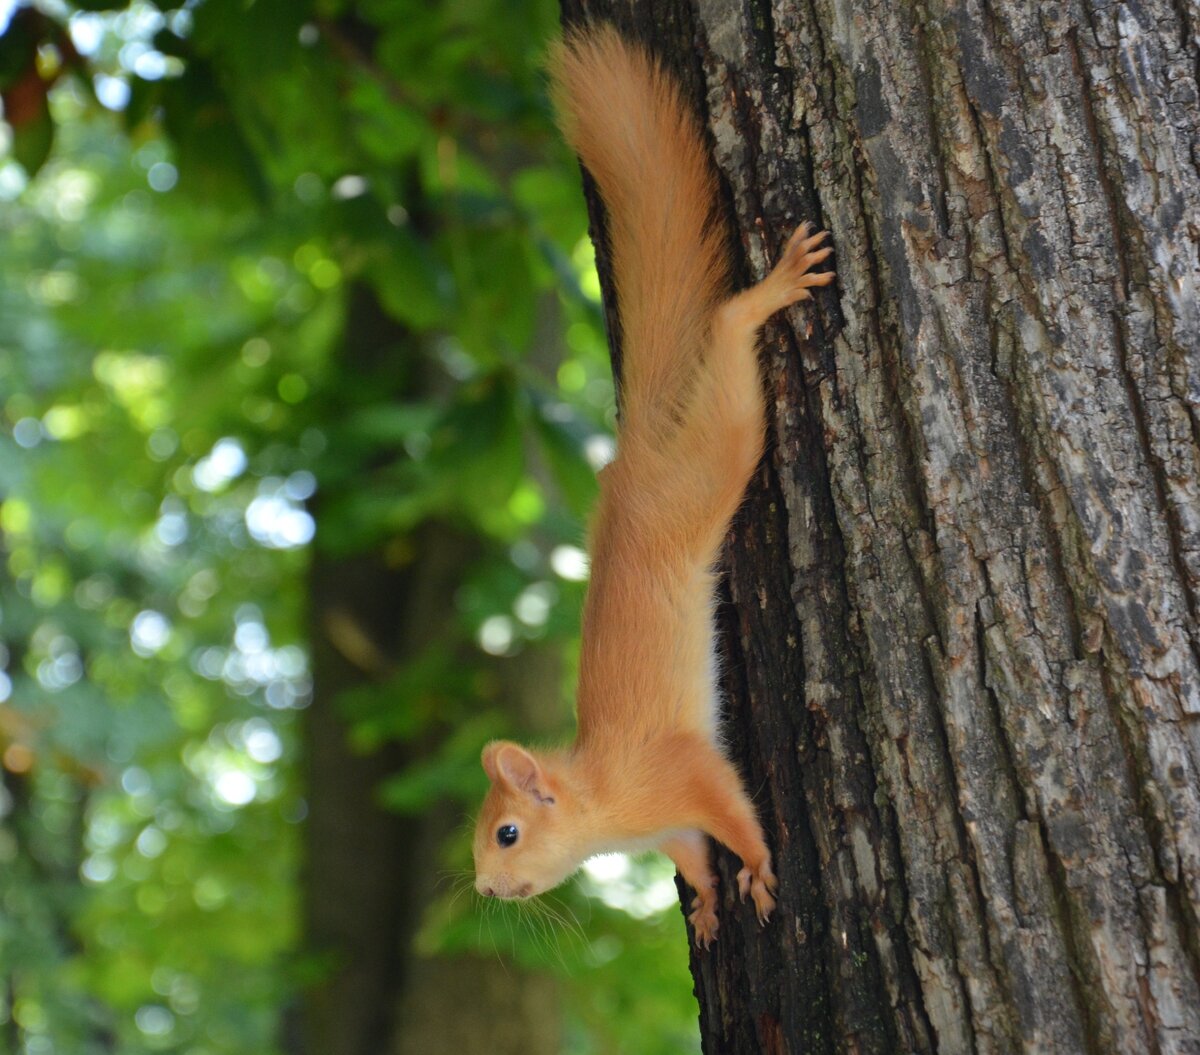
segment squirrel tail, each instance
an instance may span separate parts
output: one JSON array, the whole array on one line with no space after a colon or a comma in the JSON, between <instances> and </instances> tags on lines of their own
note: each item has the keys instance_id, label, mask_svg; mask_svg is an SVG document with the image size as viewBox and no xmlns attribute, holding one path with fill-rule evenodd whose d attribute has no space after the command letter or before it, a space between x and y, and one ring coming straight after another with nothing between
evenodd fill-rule
<instances>
[{"instance_id":1,"label":"squirrel tail","mask_svg":"<svg viewBox=\"0 0 1200 1055\"><path fill-rule=\"evenodd\" d=\"M552 50L549 63L553 98L563 133L597 183L608 213L608 230L622 334L622 432L661 433L677 419L695 369L707 345L712 312L727 295L730 281L725 229L713 212L718 199L717 181L698 125L674 82L644 50L625 41L611 25L596 24L573 31Z\"/></svg>"}]
</instances>

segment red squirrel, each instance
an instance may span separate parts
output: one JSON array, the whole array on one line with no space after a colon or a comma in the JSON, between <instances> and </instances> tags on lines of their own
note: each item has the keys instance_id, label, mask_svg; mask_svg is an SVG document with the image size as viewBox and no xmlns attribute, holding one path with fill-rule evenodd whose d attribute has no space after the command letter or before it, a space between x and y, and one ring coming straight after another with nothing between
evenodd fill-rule
<instances>
[{"instance_id":1,"label":"red squirrel","mask_svg":"<svg viewBox=\"0 0 1200 1055\"><path fill-rule=\"evenodd\" d=\"M739 893L752 899L763 924L774 908L777 883L760 823L742 781L720 745L714 620L716 565L727 530L762 454L766 419L757 355L757 333L770 316L833 281L834 272L809 273L832 252L808 223L795 230L767 279L732 296L728 242L718 211L718 183L698 125L672 79L648 54L605 24L578 29L551 50L552 95L564 135L595 180L605 204L624 349L618 455L602 472L591 534L591 579L584 607L575 742L562 750L531 750L503 740L486 745L481 761L491 783L478 818L474 841L476 888L482 895L521 899L552 889L598 852L655 848L668 855L696 894L689 917L696 942L707 948L718 932L716 882L705 835L716 838L740 857Z\"/></svg>"}]
</instances>

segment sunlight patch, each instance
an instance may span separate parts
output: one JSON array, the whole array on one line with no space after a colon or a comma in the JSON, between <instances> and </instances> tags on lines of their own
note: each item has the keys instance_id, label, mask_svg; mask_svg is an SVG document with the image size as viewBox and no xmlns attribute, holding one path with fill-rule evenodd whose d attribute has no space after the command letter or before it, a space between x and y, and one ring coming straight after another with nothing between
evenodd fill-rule
<instances>
[{"instance_id":1,"label":"sunlight patch","mask_svg":"<svg viewBox=\"0 0 1200 1055\"><path fill-rule=\"evenodd\" d=\"M565 580L581 582L588 578L589 570L589 562L587 554L581 549L575 546L567 545L559 545L552 550L550 556L550 564L555 573Z\"/></svg>"},{"instance_id":2,"label":"sunlight patch","mask_svg":"<svg viewBox=\"0 0 1200 1055\"><path fill-rule=\"evenodd\" d=\"M192 473L193 481L201 490L212 493L220 489L244 472L247 465L247 460L244 450L236 439L226 437L219 440L208 454L198 462Z\"/></svg>"},{"instance_id":3,"label":"sunlight patch","mask_svg":"<svg viewBox=\"0 0 1200 1055\"><path fill-rule=\"evenodd\" d=\"M144 658L152 656L165 647L169 640L171 632L171 624L162 613L147 609L138 613L131 624L130 633L131 645L135 653Z\"/></svg>"}]
</instances>

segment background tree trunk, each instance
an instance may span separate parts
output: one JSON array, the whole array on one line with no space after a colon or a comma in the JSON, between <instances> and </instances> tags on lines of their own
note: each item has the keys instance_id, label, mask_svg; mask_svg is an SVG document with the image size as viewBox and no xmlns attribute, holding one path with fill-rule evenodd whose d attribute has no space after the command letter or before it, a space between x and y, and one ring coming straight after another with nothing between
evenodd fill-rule
<instances>
[{"instance_id":1,"label":"background tree trunk","mask_svg":"<svg viewBox=\"0 0 1200 1055\"><path fill-rule=\"evenodd\" d=\"M410 553L401 561L383 547L346 556L315 550L310 575L310 634L314 691L305 726L307 819L304 848L304 938L320 975L289 1024L289 1049L301 1055L445 1055L467 1051L554 1055L561 1035L560 993L556 979L499 957L425 957L413 946L427 909L444 885L439 853L462 817L451 803L436 803L419 815L400 815L380 801L381 784L435 748L428 736L370 751L352 746L350 718L338 699L348 689L384 680L419 654L455 617L454 588L463 566L476 556L474 540L443 524L429 524L408 540ZM410 399L425 381L419 377L400 384L397 363L418 363L411 334L390 319L369 291L360 285L350 299L340 383L331 398L368 391L376 398ZM562 671L533 647L517 659L506 661L499 675L528 726L549 720L538 708L556 710ZM351 397L328 413L330 421L355 409Z\"/></svg>"},{"instance_id":2,"label":"background tree trunk","mask_svg":"<svg viewBox=\"0 0 1200 1055\"><path fill-rule=\"evenodd\" d=\"M1197 289L1200 10L1192 0L1072 3L658 0L638 3L564 0L564 18L607 17L650 44L681 77L705 117L749 279L763 276L792 226L809 218L833 231L838 284L767 328L764 362L773 444L728 546L730 604L726 610L730 734L777 853L781 907L764 932L734 899L733 862L723 853L724 917L718 946L693 958L706 1052L1200 1052L1200 679L1196 596L1200 587L1200 330ZM612 287L601 237L601 277Z\"/></svg>"}]
</instances>

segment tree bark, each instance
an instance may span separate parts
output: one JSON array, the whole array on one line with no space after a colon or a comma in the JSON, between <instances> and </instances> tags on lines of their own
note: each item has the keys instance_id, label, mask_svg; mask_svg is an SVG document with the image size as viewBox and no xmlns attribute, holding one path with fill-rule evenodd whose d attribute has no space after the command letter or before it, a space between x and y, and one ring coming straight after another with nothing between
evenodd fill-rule
<instances>
[{"instance_id":1,"label":"tree bark","mask_svg":"<svg viewBox=\"0 0 1200 1055\"><path fill-rule=\"evenodd\" d=\"M872 4L862 0L657 0L637 4L564 0L565 21L607 17L650 45L682 79L709 131L748 281L763 276L792 226L806 218L833 231L837 286L767 327L763 357L772 446L730 538L725 636L730 739L774 844L782 892L778 912L764 931L735 899L734 861L721 853L724 921L715 951L692 956L706 1052L1200 1052L1200 401L1198 77L1200 10L1193 0L1027 4L1017 0ZM612 304L599 205L591 196L601 272Z\"/></svg>"}]
</instances>

